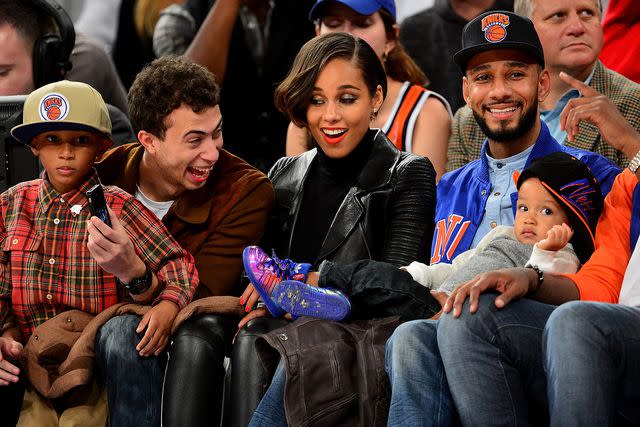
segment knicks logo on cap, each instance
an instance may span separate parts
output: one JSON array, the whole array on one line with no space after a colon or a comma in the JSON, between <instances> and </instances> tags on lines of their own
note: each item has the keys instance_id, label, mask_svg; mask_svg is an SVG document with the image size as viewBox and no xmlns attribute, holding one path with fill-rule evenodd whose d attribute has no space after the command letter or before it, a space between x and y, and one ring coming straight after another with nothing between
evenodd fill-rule
<instances>
[{"instance_id":1,"label":"knicks logo on cap","mask_svg":"<svg viewBox=\"0 0 640 427\"><path fill-rule=\"evenodd\" d=\"M56 121L63 120L67 115L69 111L69 104L67 100L63 95L55 93L49 93L40 101L39 109L40 117L45 121Z\"/></svg>"},{"instance_id":2,"label":"knicks logo on cap","mask_svg":"<svg viewBox=\"0 0 640 427\"><path fill-rule=\"evenodd\" d=\"M510 21L509 16L501 13L494 13L484 17L481 22L481 27L487 41L491 43L497 43L505 39L507 35L506 27L509 25Z\"/></svg>"}]
</instances>

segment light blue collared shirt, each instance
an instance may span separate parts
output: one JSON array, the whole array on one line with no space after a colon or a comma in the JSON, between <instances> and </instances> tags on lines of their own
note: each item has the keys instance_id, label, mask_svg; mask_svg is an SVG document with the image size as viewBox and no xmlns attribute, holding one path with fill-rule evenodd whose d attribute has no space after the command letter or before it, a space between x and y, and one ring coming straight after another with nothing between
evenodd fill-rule
<instances>
[{"instance_id":1,"label":"light blue collared shirt","mask_svg":"<svg viewBox=\"0 0 640 427\"><path fill-rule=\"evenodd\" d=\"M505 225L512 226L514 223L514 217L511 196L512 193L516 191L516 185L512 178L515 171L522 171L533 148L533 145L524 151L504 159L494 159L486 153L489 171L489 176L491 184L491 193L487 199L485 207L485 213L475 235L471 248L476 247L480 240L494 228L499 225Z\"/></svg>"},{"instance_id":2,"label":"light blue collared shirt","mask_svg":"<svg viewBox=\"0 0 640 427\"><path fill-rule=\"evenodd\" d=\"M541 119L546 123L553 138L562 145L565 143L567 134L560 126L560 115L565 106L571 99L580 97L580 92L576 89L571 89L563 94L557 102L554 108L550 110L541 111L540 114ZM584 82L588 86L592 80L596 67L594 66L590 74Z\"/></svg>"}]
</instances>

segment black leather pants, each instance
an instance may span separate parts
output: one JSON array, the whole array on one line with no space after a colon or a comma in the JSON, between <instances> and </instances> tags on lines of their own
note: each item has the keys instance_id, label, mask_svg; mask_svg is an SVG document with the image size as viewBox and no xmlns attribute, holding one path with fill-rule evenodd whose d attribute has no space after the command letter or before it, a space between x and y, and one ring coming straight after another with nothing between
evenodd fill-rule
<instances>
[{"instance_id":1,"label":"black leather pants","mask_svg":"<svg viewBox=\"0 0 640 427\"><path fill-rule=\"evenodd\" d=\"M176 333L169 351L169 359L167 365L163 392L162 421L164 427L201 426L216 426L220 424L225 372L223 366L225 354L230 354L231 341L237 329L238 318L216 315L202 315L190 319L184 323Z\"/></svg>"},{"instance_id":2,"label":"black leather pants","mask_svg":"<svg viewBox=\"0 0 640 427\"><path fill-rule=\"evenodd\" d=\"M12 383L6 386L0 386L0 427L14 427L17 423L21 412L26 380L24 376L20 374L18 383Z\"/></svg>"},{"instance_id":3,"label":"black leather pants","mask_svg":"<svg viewBox=\"0 0 640 427\"><path fill-rule=\"evenodd\" d=\"M231 418L230 423L232 427L247 427L255 410L270 384L274 372L266 372L256 351L255 342L259 335L286 325L288 321L282 319L264 318L256 318L249 322L244 328L239 331L234 343L232 355L231 384Z\"/></svg>"}]
</instances>

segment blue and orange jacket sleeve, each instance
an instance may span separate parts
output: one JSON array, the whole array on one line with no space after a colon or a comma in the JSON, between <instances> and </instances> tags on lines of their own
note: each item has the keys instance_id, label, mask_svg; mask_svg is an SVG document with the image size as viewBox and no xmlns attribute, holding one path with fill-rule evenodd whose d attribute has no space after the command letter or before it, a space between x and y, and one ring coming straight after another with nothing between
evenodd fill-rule
<instances>
[{"instance_id":1,"label":"blue and orange jacket sleeve","mask_svg":"<svg viewBox=\"0 0 640 427\"><path fill-rule=\"evenodd\" d=\"M610 193L605 197L603 211L597 226L595 251L592 256L576 274L565 275L575 283L579 291L581 300L617 303L624 275L631 255L630 238L630 229L633 198L633 191L639 179L627 168L616 177Z\"/></svg>"}]
</instances>

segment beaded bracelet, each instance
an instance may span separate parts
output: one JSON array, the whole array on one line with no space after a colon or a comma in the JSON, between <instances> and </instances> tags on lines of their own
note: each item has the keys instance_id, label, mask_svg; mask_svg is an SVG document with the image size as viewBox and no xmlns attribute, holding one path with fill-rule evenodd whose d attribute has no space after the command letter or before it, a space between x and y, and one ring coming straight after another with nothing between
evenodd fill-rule
<instances>
[{"instance_id":1,"label":"beaded bracelet","mask_svg":"<svg viewBox=\"0 0 640 427\"><path fill-rule=\"evenodd\" d=\"M537 283L536 287L532 290L529 291L528 294L532 294L538 291L539 289L542 285L544 278L544 274L542 270L536 265L527 265L526 267L531 269L535 271L537 274Z\"/></svg>"}]
</instances>

